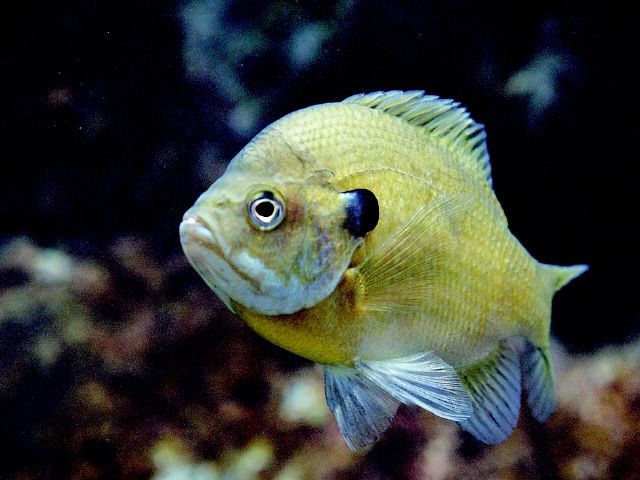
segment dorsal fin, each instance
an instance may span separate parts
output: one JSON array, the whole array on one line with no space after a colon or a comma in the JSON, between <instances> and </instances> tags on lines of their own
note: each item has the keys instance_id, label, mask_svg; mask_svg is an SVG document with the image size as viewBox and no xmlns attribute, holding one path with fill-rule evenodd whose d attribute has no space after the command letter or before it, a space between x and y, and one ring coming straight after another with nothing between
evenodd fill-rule
<instances>
[{"instance_id":1,"label":"dorsal fin","mask_svg":"<svg viewBox=\"0 0 640 480\"><path fill-rule=\"evenodd\" d=\"M488 152L485 140L486 136L483 125L477 123L471 119L469 113L458 103L448 99L444 99L431 95L425 95L423 91L390 91L355 95L347 98L341 103L352 104L358 104L372 108L400 118L415 126L420 127L441 141L443 145L464 159L473 170L492 187L491 170Z\"/></svg>"}]
</instances>

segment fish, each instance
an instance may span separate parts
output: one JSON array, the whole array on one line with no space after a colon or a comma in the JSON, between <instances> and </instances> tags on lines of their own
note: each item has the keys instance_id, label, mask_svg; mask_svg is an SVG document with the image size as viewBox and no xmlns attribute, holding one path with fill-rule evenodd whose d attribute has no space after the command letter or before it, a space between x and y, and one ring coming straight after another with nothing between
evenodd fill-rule
<instances>
[{"instance_id":1,"label":"fish","mask_svg":"<svg viewBox=\"0 0 640 480\"><path fill-rule=\"evenodd\" d=\"M505 441L516 427L523 399L537 421L544 422L555 409L555 385L550 356L551 302L556 291L588 269L587 265L559 266L537 262L513 235L493 189L485 129L459 103L419 91L390 91L354 95L342 101L311 106L291 113L264 128L231 161L226 170L185 213L179 229L182 248L191 265L230 310L268 341L323 366L326 401L348 446L356 451L376 441L390 425L401 404L416 405L453 422L482 442L492 445Z\"/></svg>"}]
</instances>

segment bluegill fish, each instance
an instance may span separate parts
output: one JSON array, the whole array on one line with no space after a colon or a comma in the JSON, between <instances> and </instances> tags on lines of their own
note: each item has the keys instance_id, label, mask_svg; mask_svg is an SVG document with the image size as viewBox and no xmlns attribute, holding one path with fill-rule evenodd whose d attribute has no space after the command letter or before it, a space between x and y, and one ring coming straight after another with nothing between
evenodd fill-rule
<instances>
[{"instance_id":1,"label":"bluegill fish","mask_svg":"<svg viewBox=\"0 0 640 480\"><path fill-rule=\"evenodd\" d=\"M326 400L349 447L356 449L371 443L387 429L401 403L417 405L458 424L484 443L499 444L516 428L522 396L537 419L543 422L555 408L555 389L549 355L549 335L552 297L558 289L586 270L587 266L558 267L537 262L509 231L505 215L493 191L484 129L458 103L422 93L393 91L351 96L342 102L317 105L289 114L264 129L232 160L224 174L188 209L180 226L181 243L189 261L224 303L258 333L280 347L324 365Z\"/></svg>"}]
</instances>

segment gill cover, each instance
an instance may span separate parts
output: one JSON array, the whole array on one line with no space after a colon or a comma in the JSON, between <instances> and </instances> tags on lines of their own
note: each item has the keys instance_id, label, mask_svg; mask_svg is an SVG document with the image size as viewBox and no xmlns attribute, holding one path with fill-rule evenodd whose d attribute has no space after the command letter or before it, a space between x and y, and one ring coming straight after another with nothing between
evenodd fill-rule
<instances>
[{"instance_id":1,"label":"gill cover","mask_svg":"<svg viewBox=\"0 0 640 480\"><path fill-rule=\"evenodd\" d=\"M185 253L193 266L222 300L231 308L232 300L255 312L270 315L290 314L312 306L325 299L334 291L363 236L376 226L378 219L378 204L374 194L366 189L340 193L328 185L311 182L289 182L278 184L272 179L256 179L247 186L247 177L228 172L198 199L195 206L186 213L181 228L181 240Z\"/></svg>"}]
</instances>

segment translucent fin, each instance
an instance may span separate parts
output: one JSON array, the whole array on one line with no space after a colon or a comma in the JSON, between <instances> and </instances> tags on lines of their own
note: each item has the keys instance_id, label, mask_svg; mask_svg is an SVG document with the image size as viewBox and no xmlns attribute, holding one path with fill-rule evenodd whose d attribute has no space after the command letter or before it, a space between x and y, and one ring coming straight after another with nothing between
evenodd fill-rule
<instances>
[{"instance_id":1,"label":"translucent fin","mask_svg":"<svg viewBox=\"0 0 640 480\"><path fill-rule=\"evenodd\" d=\"M359 275L362 291L362 308L369 310L403 311L423 309L430 287L436 283L444 271L443 266L453 258L462 221L473 198L469 195L441 196L418 210L414 216L405 222L386 239L359 265L353 269L352 275Z\"/></svg>"},{"instance_id":2,"label":"translucent fin","mask_svg":"<svg viewBox=\"0 0 640 480\"><path fill-rule=\"evenodd\" d=\"M530 342L526 342L524 352L522 358L522 367L523 385L526 393L527 403L533 415L537 420L542 422L548 418L554 410L556 401L555 392L555 385L549 355L548 349L545 351L532 345Z\"/></svg>"},{"instance_id":3,"label":"translucent fin","mask_svg":"<svg viewBox=\"0 0 640 480\"><path fill-rule=\"evenodd\" d=\"M564 266L546 265L554 272L555 278L554 291L558 291L564 286L572 280L579 276L583 273L588 270L589 266L585 265Z\"/></svg>"},{"instance_id":4,"label":"translucent fin","mask_svg":"<svg viewBox=\"0 0 640 480\"><path fill-rule=\"evenodd\" d=\"M466 420L459 422L461 427L483 442L489 444L498 444L506 440L516 427L520 410L521 382L520 347L514 342L509 342L502 345L486 360L460 372L460 377L468 392L473 404L473 414Z\"/></svg>"},{"instance_id":5,"label":"translucent fin","mask_svg":"<svg viewBox=\"0 0 640 480\"><path fill-rule=\"evenodd\" d=\"M348 446L354 450L365 446L373 442L387 429L394 417L400 402L380 387L361 374L358 370L352 368L336 366L324 366L324 377L325 393L328 406L335 415L340 430L343 435Z\"/></svg>"},{"instance_id":6,"label":"translucent fin","mask_svg":"<svg viewBox=\"0 0 640 480\"><path fill-rule=\"evenodd\" d=\"M455 370L432 352L427 352L404 358L380 361L356 361L355 366L372 382L376 384L397 399L404 403L417 405L441 417L456 421L467 419L472 412L471 402Z\"/></svg>"},{"instance_id":7,"label":"translucent fin","mask_svg":"<svg viewBox=\"0 0 640 480\"><path fill-rule=\"evenodd\" d=\"M425 95L423 91L389 91L355 95L345 99L342 103L363 105L400 118L415 126L420 127L437 139L447 148L457 154L491 187L491 170L486 142L486 135L483 125L474 122L467 111L452 100L441 99L436 96Z\"/></svg>"}]
</instances>

